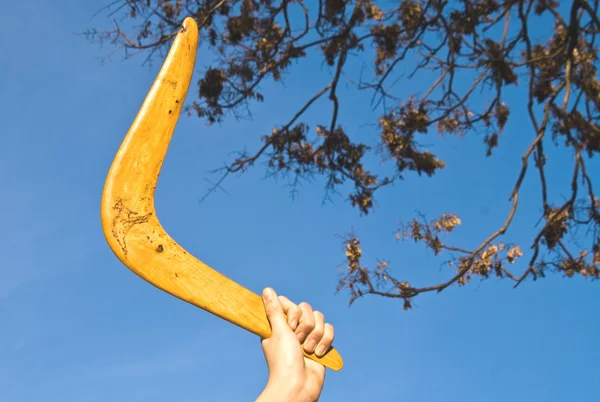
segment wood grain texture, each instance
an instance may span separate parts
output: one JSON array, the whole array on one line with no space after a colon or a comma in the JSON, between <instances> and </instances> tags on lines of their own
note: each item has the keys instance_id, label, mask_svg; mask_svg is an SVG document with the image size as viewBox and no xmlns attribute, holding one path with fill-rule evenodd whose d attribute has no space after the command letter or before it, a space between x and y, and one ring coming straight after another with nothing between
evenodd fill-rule
<instances>
[{"instance_id":1,"label":"wood grain texture","mask_svg":"<svg viewBox=\"0 0 600 402\"><path fill-rule=\"evenodd\" d=\"M107 176L101 203L101 221L106 240L117 257L132 271L153 285L170 294L220 317L261 337L269 337L271 333L261 297L216 271L187 252L165 232L157 218L154 203L155 189L163 162L189 88L196 58L198 39L198 29L194 19L187 18L175 39L159 73L118 151ZM344 364L336 349L331 348L327 354L321 358L305 352L306 356L333 370L340 370Z\"/></svg>"}]
</instances>

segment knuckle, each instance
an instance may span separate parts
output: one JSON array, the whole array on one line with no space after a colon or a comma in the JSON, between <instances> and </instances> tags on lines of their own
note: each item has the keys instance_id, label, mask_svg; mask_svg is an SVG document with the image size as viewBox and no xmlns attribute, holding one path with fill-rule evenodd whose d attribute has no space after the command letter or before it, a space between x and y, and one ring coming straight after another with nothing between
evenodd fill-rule
<instances>
[{"instance_id":1,"label":"knuckle","mask_svg":"<svg viewBox=\"0 0 600 402\"><path fill-rule=\"evenodd\" d=\"M304 321L305 327L307 330L312 332L315 328L316 324L313 318L308 320Z\"/></svg>"},{"instance_id":2,"label":"knuckle","mask_svg":"<svg viewBox=\"0 0 600 402\"><path fill-rule=\"evenodd\" d=\"M304 321L299 325L298 330L306 335L311 334L315 327L314 322L310 322Z\"/></svg>"},{"instance_id":3,"label":"knuckle","mask_svg":"<svg viewBox=\"0 0 600 402\"><path fill-rule=\"evenodd\" d=\"M315 326L315 319L313 315L314 314L308 314L302 311L302 312L300 320L302 322L313 327Z\"/></svg>"},{"instance_id":4,"label":"knuckle","mask_svg":"<svg viewBox=\"0 0 600 402\"><path fill-rule=\"evenodd\" d=\"M332 343L334 339L334 331L333 326L329 325L331 324L326 324L325 326L324 333L322 338L322 342L327 343Z\"/></svg>"},{"instance_id":5,"label":"knuckle","mask_svg":"<svg viewBox=\"0 0 600 402\"><path fill-rule=\"evenodd\" d=\"M317 341L317 342L319 341L323 338L324 334L324 330L321 328L316 327L311 333L311 338Z\"/></svg>"}]
</instances>

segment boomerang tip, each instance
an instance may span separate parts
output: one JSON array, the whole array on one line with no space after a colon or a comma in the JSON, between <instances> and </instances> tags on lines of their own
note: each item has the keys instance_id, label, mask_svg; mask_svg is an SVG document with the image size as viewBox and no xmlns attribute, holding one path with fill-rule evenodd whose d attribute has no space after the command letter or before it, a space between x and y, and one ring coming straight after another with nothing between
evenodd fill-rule
<instances>
[{"instance_id":1,"label":"boomerang tip","mask_svg":"<svg viewBox=\"0 0 600 402\"><path fill-rule=\"evenodd\" d=\"M343 368L344 364L343 360L339 353L335 348L328 353L332 355L330 356L329 357L329 364L326 364L326 368L327 367L334 371L339 371Z\"/></svg>"},{"instance_id":2,"label":"boomerang tip","mask_svg":"<svg viewBox=\"0 0 600 402\"><path fill-rule=\"evenodd\" d=\"M198 31L198 27L196 21L191 17L186 17L183 22L182 25L182 30L185 32L190 31L188 30Z\"/></svg>"}]
</instances>

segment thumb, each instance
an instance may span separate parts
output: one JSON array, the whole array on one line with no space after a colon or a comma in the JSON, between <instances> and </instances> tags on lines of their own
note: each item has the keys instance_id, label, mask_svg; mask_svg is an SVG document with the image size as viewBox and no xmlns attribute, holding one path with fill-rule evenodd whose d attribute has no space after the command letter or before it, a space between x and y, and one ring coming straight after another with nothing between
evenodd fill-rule
<instances>
[{"instance_id":1,"label":"thumb","mask_svg":"<svg viewBox=\"0 0 600 402\"><path fill-rule=\"evenodd\" d=\"M278 332L286 329L288 326L281 304L277 295L272 288L265 288L262 293L263 302L267 316L271 326L272 332Z\"/></svg>"}]
</instances>

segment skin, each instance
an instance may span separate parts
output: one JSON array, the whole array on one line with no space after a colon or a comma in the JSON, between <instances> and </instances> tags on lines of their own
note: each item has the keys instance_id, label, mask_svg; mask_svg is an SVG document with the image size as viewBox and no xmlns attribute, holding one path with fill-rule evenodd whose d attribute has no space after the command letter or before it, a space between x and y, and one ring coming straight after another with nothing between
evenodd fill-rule
<instances>
[{"instance_id":1,"label":"skin","mask_svg":"<svg viewBox=\"0 0 600 402\"><path fill-rule=\"evenodd\" d=\"M334 326L324 322L324 315L318 311L314 311L310 305L304 302L296 305L284 296L278 296L272 288L265 288L262 293L263 301L272 331L271 337L267 339L261 339L262 346L269 372L269 379L263 392L256 402L313 402L318 400L323 387L325 376L325 367L317 362L305 358L302 349L310 353L314 352L321 357L330 347L334 338Z\"/></svg>"}]
</instances>

